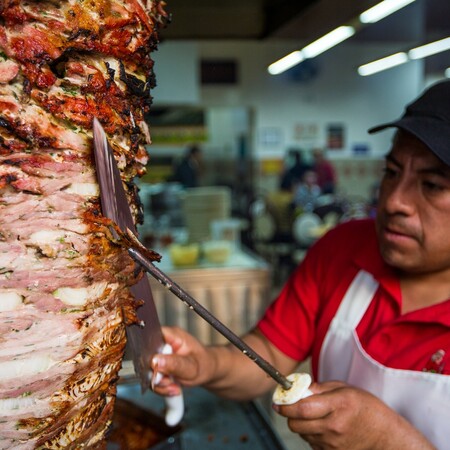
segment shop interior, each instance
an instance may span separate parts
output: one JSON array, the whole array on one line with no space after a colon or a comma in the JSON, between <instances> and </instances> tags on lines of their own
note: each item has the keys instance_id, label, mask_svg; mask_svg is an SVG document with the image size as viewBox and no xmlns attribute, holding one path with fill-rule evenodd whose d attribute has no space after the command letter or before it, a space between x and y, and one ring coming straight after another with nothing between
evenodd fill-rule
<instances>
[{"instance_id":1,"label":"shop interior","mask_svg":"<svg viewBox=\"0 0 450 450\"><path fill-rule=\"evenodd\" d=\"M400 115L404 104L430 83L444 77L448 63L448 52L443 51L420 59L410 59L405 63L368 76L360 76L357 68L371 61L446 37L448 26L443 18L450 5L441 0L417 0L376 23L355 24L359 14L377 3L348 1L343 5L324 0L301 2L288 1L266 2L215 2L214 6L200 0L187 4L173 0L165 6L172 18L171 23L161 31L161 41L154 55L157 85L153 91L153 104L147 118L152 140L148 149L150 160L146 175L138 181L144 210L144 222L140 228L141 237L148 245L167 253L166 262L172 262L168 246L176 244L196 246L194 261L175 261L175 265L198 267L214 263L205 256L205 246L219 245L225 231L233 237L230 249L218 248L224 256L237 249L249 251L267 261L273 273L272 281L280 285L314 240L339 221L372 214L385 152L389 149L391 134L369 135L366 131L374 125ZM289 155L293 151L300 151L304 163L312 167L315 149L320 149L335 171L336 181L333 192L322 196L312 205L294 205L293 194L279 188L282 173L291 163ZM353 24L354 35L318 56L306 59L280 74L272 75L267 70L271 63L342 24ZM201 172L195 188L185 186L174 178L174 170L191 145L197 145L202 152Z\"/></svg>"},{"instance_id":2,"label":"shop interior","mask_svg":"<svg viewBox=\"0 0 450 450\"><path fill-rule=\"evenodd\" d=\"M367 129L401 115L404 105L425 87L449 74L449 51L443 51L421 58L412 58L410 50L434 41L449 39L450 4L445 0L417 0L376 23L360 23L359 14L379 2L369 0L249 1L168 0L166 8L173 20L161 33L161 41L154 55L157 85L153 91L153 103L147 119L153 143L147 148L150 158L146 175L137 181L144 210L144 220L138 229L143 243L163 255L160 267L239 335L251 327L314 242L340 221L374 215L378 181L382 173L384 156L390 145L391 134L369 135ZM319 149L335 170L336 183L331 192L323 192L308 203L296 204L294 190L280 189L282 172L291 166L291 150L299 151L306 165L314 167L314 152ZM223 342L223 337L193 314L157 282L152 287L161 322L182 326L207 343ZM308 58L280 74L273 75L268 72L269 65L339 26L354 25L354 35L317 56ZM174 178L175 169L192 145L198 146L202 152L201 170L196 187L186 186ZM368 63L398 53L410 55L403 63L371 75L361 76L357 69Z\"/></svg>"}]
</instances>

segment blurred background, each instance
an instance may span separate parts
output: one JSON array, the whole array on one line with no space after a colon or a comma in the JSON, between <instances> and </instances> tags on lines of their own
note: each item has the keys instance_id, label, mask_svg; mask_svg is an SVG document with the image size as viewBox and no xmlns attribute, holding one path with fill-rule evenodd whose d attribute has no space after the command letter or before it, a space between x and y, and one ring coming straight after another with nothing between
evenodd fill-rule
<instances>
[{"instance_id":1,"label":"blurred background","mask_svg":"<svg viewBox=\"0 0 450 450\"><path fill-rule=\"evenodd\" d=\"M147 175L139 181L146 215L140 234L149 246L165 247L172 243L201 243L207 240L221 240L220 224L212 225L213 221L228 220L233 238L272 264L276 263L275 273L284 270L278 263L288 252L297 262L307 247L333 224L349 218L373 214L383 157L390 145L391 131L368 136L367 128L400 116L404 106L429 84L444 78L450 63L450 2L446 0L390 0L386 2L398 10L381 19L365 19L360 15L380 2L369 0L245 0L170 0L165 8L171 18L169 26L161 31L161 42L154 56L157 85L153 92L153 106L147 118L153 142L149 148L150 160ZM333 180L330 190L320 186L322 195L305 201L299 192L304 170L287 187L283 180L299 155L303 167L317 172L317 151L331 166ZM328 50L308 52L308 45L339 27L351 30L350 36ZM400 64L363 77L360 66L392 55L400 55ZM301 61L279 74L269 74L268 66L292 52ZM287 272L275 274L277 283L282 282L291 268L291 261L287 261ZM440 49L426 51L426 45L438 41ZM198 154L191 158L192 147L197 147Z\"/></svg>"}]
</instances>

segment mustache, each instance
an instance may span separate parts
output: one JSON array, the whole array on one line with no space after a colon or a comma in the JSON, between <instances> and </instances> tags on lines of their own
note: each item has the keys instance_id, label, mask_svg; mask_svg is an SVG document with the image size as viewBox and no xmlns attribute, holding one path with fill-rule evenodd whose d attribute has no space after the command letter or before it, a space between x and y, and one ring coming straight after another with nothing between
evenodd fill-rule
<instances>
[{"instance_id":1,"label":"mustache","mask_svg":"<svg viewBox=\"0 0 450 450\"><path fill-rule=\"evenodd\" d=\"M415 238L418 238L420 234L416 227L413 227L405 223L404 220L397 217L396 218L388 217L381 215L378 218L380 229L390 232L403 235Z\"/></svg>"}]
</instances>

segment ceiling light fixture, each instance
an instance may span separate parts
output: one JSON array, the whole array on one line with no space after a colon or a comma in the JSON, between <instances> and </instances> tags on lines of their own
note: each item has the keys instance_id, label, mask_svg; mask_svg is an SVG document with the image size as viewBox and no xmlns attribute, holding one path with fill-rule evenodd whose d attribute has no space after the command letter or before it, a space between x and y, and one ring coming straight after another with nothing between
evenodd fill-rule
<instances>
[{"instance_id":1,"label":"ceiling light fixture","mask_svg":"<svg viewBox=\"0 0 450 450\"><path fill-rule=\"evenodd\" d=\"M450 49L450 37L448 37L443 39L411 49L407 53L403 52L397 53L375 61L363 65L358 68L358 73L362 76L372 75L373 74L404 63L410 60L421 59Z\"/></svg>"},{"instance_id":2,"label":"ceiling light fixture","mask_svg":"<svg viewBox=\"0 0 450 450\"><path fill-rule=\"evenodd\" d=\"M413 2L415 0L385 0L362 13L359 17L360 22L365 23L374 23L384 18L400 9Z\"/></svg>"},{"instance_id":3,"label":"ceiling light fixture","mask_svg":"<svg viewBox=\"0 0 450 450\"><path fill-rule=\"evenodd\" d=\"M304 56L301 51L298 50L291 53L280 59L268 66L268 72L272 75L276 75L281 73L298 64L304 60Z\"/></svg>"},{"instance_id":4,"label":"ceiling light fixture","mask_svg":"<svg viewBox=\"0 0 450 450\"><path fill-rule=\"evenodd\" d=\"M280 59L268 66L268 72L272 75L277 75L287 70L308 58L312 58L322 53L350 37L355 33L355 29L350 26L341 26L318 39L305 47L302 50L298 50L291 53Z\"/></svg>"},{"instance_id":5,"label":"ceiling light fixture","mask_svg":"<svg viewBox=\"0 0 450 450\"><path fill-rule=\"evenodd\" d=\"M341 26L323 36L300 50L295 51L268 66L268 72L272 75L277 75L282 73L306 59L315 57L340 43L354 35L356 31L354 27L350 26ZM416 0L385 0L362 13L359 17L360 23L374 23L415 1ZM405 62L404 58L408 59L408 56L404 55L400 63L394 64L397 65ZM384 61L388 64L390 56L379 61ZM360 67L370 66L370 63ZM393 57L393 62L397 59Z\"/></svg>"},{"instance_id":6,"label":"ceiling light fixture","mask_svg":"<svg viewBox=\"0 0 450 450\"><path fill-rule=\"evenodd\" d=\"M306 58L312 58L322 53L345 40L354 35L355 31L354 27L348 26L341 26L330 32L308 45L301 50L305 57Z\"/></svg>"},{"instance_id":7,"label":"ceiling light fixture","mask_svg":"<svg viewBox=\"0 0 450 450\"><path fill-rule=\"evenodd\" d=\"M450 67L448 67L445 71L445 76L446 78L450 78Z\"/></svg>"},{"instance_id":8,"label":"ceiling light fixture","mask_svg":"<svg viewBox=\"0 0 450 450\"><path fill-rule=\"evenodd\" d=\"M433 55L437 53L445 51L450 49L450 37L448 37L422 46L411 49L408 53L409 59L418 59Z\"/></svg>"},{"instance_id":9,"label":"ceiling light fixture","mask_svg":"<svg viewBox=\"0 0 450 450\"><path fill-rule=\"evenodd\" d=\"M400 52L389 56L363 65L358 67L358 71L359 75L363 76L367 76L402 64L407 62L408 58L407 54L403 52Z\"/></svg>"}]
</instances>

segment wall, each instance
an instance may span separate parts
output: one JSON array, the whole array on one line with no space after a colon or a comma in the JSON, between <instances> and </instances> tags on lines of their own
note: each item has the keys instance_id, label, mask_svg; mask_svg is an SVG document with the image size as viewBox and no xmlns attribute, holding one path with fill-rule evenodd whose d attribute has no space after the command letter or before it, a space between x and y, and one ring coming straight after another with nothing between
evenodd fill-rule
<instances>
[{"instance_id":1,"label":"wall","mask_svg":"<svg viewBox=\"0 0 450 450\"><path fill-rule=\"evenodd\" d=\"M356 72L356 66L392 52L390 47L371 46L345 43L286 73L278 76L270 76L266 70L268 64L296 48L293 42L244 42L222 41L215 42L162 43L154 58L158 86L153 92L155 104L200 104L210 111L208 118L211 134L205 150L209 158L236 158L239 152L239 135L246 134L248 150L255 164L256 184L265 189L273 189L276 184L276 176L261 173L260 162L270 159L281 159L289 146L299 146L307 150L317 146L325 146L327 142L326 128L329 124L338 123L344 126L344 144L342 149L328 152L329 158L337 161L358 158L378 167L380 159L389 147L391 131L372 136L367 134L367 129L374 125L393 119L401 114L404 106L418 94L424 86L422 61L415 61L370 77L360 77ZM237 85L225 86L200 86L198 78L198 67L201 58L235 58L239 68ZM344 172L344 177L340 177L340 184L343 191L350 191L361 185L355 177L346 177ZM301 139L298 133L299 127L311 125L316 129L315 135ZM353 154L353 148L357 143L368 147L368 152L361 156ZM377 171L369 167L363 176L370 177ZM272 144L265 143L263 139L273 138ZM372 179L367 179L367 186L372 186Z\"/></svg>"}]
</instances>

